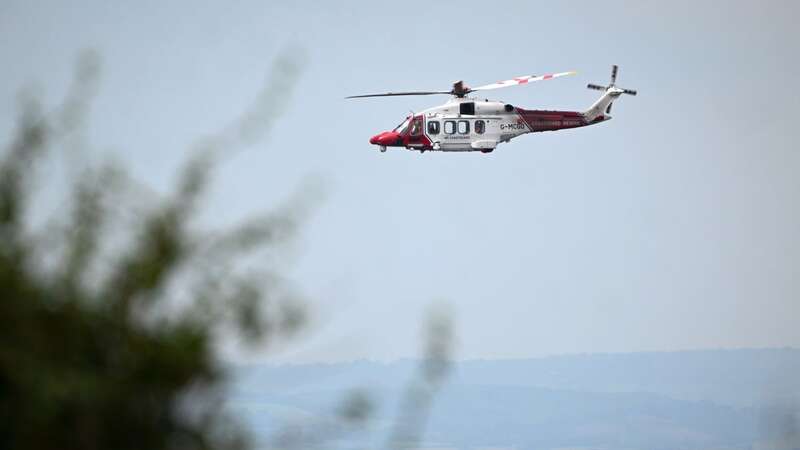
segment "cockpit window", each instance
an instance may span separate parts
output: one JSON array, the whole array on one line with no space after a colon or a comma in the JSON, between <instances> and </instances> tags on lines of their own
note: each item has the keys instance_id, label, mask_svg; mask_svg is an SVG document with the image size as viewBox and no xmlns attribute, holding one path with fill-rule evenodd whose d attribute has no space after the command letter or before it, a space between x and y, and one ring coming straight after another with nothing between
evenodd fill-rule
<instances>
[{"instance_id":1,"label":"cockpit window","mask_svg":"<svg viewBox=\"0 0 800 450\"><path fill-rule=\"evenodd\" d=\"M410 131L411 136L418 136L421 134L422 130L422 119L423 118L419 117L414 119L411 125L411 133Z\"/></svg>"},{"instance_id":2,"label":"cockpit window","mask_svg":"<svg viewBox=\"0 0 800 450\"><path fill-rule=\"evenodd\" d=\"M402 135L405 131L409 123L409 118L406 118L401 124L396 127L393 131L397 132Z\"/></svg>"}]
</instances>

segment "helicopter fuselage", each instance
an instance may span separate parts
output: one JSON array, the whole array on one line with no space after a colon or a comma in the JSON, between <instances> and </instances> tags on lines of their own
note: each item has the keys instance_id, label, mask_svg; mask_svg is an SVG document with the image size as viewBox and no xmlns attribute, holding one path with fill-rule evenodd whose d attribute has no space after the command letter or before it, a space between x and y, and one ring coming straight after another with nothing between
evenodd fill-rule
<instances>
[{"instance_id":1,"label":"helicopter fuselage","mask_svg":"<svg viewBox=\"0 0 800 450\"><path fill-rule=\"evenodd\" d=\"M606 121L612 117L602 113L598 115L571 111L558 111L528 110L498 101L454 97L446 104L425 110L407 117L404 122L393 130L384 132L372 137L369 143L380 146L383 152L388 147L404 147L410 150L427 151L446 151L459 152L472 151L491 152L500 144L527 133L559 130L586 126Z\"/></svg>"}]
</instances>

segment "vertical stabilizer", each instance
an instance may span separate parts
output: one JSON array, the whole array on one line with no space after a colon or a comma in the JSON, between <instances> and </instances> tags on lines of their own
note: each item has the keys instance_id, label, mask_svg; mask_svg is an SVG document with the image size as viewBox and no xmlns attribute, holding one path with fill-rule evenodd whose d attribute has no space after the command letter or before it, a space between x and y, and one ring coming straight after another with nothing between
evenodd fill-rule
<instances>
[{"instance_id":1,"label":"vertical stabilizer","mask_svg":"<svg viewBox=\"0 0 800 450\"><path fill-rule=\"evenodd\" d=\"M602 96L586 111L583 113L586 120L591 122L600 117L610 113L613 102L622 94L636 95L638 91L620 88L615 85L618 71L618 66L613 64L610 84L607 86L602 86L594 84L587 85L588 89L599 90L604 92Z\"/></svg>"}]
</instances>

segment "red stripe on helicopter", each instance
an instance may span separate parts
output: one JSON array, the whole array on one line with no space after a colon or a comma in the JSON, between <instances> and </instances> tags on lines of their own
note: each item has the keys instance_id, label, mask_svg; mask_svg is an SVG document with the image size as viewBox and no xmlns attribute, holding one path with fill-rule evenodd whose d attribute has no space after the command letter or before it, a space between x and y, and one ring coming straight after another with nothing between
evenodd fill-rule
<instances>
[{"instance_id":1,"label":"red stripe on helicopter","mask_svg":"<svg viewBox=\"0 0 800 450\"><path fill-rule=\"evenodd\" d=\"M532 110L527 110L517 107L515 109L519 117L528 126L529 130L534 132L541 131L549 131L561 129L580 127L588 124L581 113L573 111L554 111Z\"/></svg>"}]
</instances>

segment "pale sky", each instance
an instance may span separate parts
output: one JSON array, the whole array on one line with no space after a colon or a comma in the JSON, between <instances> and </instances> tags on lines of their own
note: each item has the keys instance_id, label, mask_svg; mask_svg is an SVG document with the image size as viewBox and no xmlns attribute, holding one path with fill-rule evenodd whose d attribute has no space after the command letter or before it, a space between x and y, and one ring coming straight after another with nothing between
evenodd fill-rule
<instances>
[{"instance_id":1,"label":"pale sky","mask_svg":"<svg viewBox=\"0 0 800 450\"><path fill-rule=\"evenodd\" d=\"M5 1L0 4L0 128L7 137L16 110L15 93L32 83L51 104L63 96L79 50L96 48L103 57L102 85L92 113L92 143L129 163L136 177L165 190L195 139L228 123L252 102L277 54L285 48L304 48L307 62L292 101L269 137L225 162L208 205L208 223L227 223L277 205L311 176L323 179L329 193L302 233L288 275L312 304L312 332L280 352L256 352L247 359L270 361L331 361L361 358L388 360L416 355L421 321L431 303L448 303L458 332L458 358L505 358L567 353L780 346L800 346L800 155L798 151L800 40L798 2L263 2L209 2ZM397 125L407 113L445 102L446 96L345 101L345 95L395 90L443 90L458 78L475 85L521 75L577 69L577 76L492 92L490 97L527 108L584 110L599 96L586 83L607 84L611 64L620 64L618 85L640 91L617 102L610 122L580 129L523 136L487 155L378 151L367 143L370 136Z\"/></svg>"}]
</instances>

